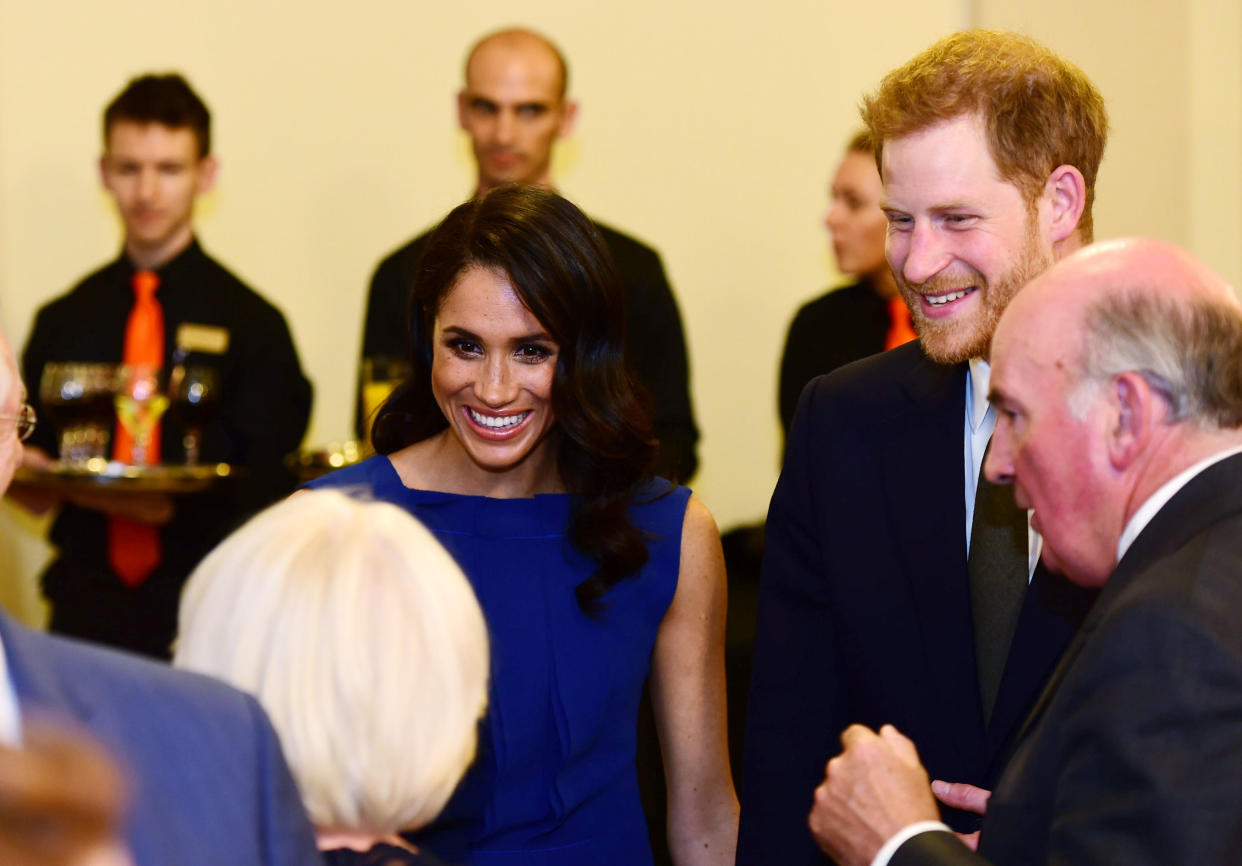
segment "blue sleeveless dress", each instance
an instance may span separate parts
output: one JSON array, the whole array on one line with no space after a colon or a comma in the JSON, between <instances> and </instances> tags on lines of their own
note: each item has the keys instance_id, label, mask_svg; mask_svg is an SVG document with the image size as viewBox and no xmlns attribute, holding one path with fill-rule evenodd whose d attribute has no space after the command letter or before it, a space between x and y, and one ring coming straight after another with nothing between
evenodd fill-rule
<instances>
[{"instance_id":1,"label":"blue sleeveless dress","mask_svg":"<svg viewBox=\"0 0 1242 866\"><path fill-rule=\"evenodd\" d=\"M631 510L632 520L648 535L649 561L637 577L620 582L605 597L607 609L598 621L581 613L573 589L596 569L593 561L573 550L567 536L571 497L560 493L524 499L502 499L406 489L388 458L379 455L311 482L311 488L336 487L363 497L399 504L423 522L453 555L473 585L490 629L492 668L488 713L481 725L478 756L437 821L409 838L449 862L503 866L641 866L653 862L635 774L637 710L659 624L674 596L679 568L682 524L690 490L657 481Z\"/></svg>"}]
</instances>

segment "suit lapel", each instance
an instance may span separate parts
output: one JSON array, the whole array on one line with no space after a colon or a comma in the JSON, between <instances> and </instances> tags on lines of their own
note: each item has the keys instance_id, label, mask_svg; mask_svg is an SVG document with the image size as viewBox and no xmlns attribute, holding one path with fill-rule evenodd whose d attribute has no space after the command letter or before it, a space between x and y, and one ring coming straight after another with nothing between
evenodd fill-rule
<instances>
[{"instance_id":1,"label":"suit lapel","mask_svg":"<svg viewBox=\"0 0 1242 866\"><path fill-rule=\"evenodd\" d=\"M987 735L990 777L998 775L1008 756L1011 739L1040 694L1084 620L1096 596L1096 591L1073 585L1062 576L1049 572L1040 561L1036 568L1026 594Z\"/></svg>"},{"instance_id":2,"label":"suit lapel","mask_svg":"<svg viewBox=\"0 0 1242 866\"><path fill-rule=\"evenodd\" d=\"M889 422L878 448L887 508L893 528L890 537L902 539L902 549L895 551L916 604L922 644L941 704L931 710L962 721L952 726L966 767L979 760L983 731L976 680L968 579L966 570L963 437L965 410L965 364L946 366L931 363L920 352L900 383L905 403Z\"/></svg>"},{"instance_id":3,"label":"suit lapel","mask_svg":"<svg viewBox=\"0 0 1242 866\"><path fill-rule=\"evenodd\" d=\"M1095 627L1086 621L1096 595L1095 591L1070 584L1064 577L1047 571L1040 561L1029 588L1002 685L992 727L988 734L989 778L996 779L1028 729L1043 711L1059 683L1079 652L1087 633Z\"/></svg>"}]
</instances>

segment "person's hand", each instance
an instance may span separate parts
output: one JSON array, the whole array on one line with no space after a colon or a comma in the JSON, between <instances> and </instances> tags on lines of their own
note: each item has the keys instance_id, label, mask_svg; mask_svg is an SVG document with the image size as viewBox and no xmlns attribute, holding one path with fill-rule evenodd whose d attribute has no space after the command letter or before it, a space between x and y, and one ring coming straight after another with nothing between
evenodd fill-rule
<instances>
[{"instance_id":1,"label":"person's hand","mask_svg":"<svg viewBox=\"0 0 1242 866\"><path fill-rule=\"evenodd\" d=\"M959 809L981 815L986 814L987 804L992 792L966 783L950 783L935 779L931 784L932 791L936 798L946 805ZM972 850L978 850L979 831L968 834L956 833L959 839Z\"/></svg>"},{"instance_id":2,"label":"person's hand","mask_svg":"<svg viewBox=\"0 0 1242 866\"><path fill-rule=\"evenodd\" d=\"M100 512L113 517L118 517L155 526L165 526L172 518L175 512L173 496L159 492L102 489L98 490L85 489L67 494L64 499L80 507Z\"/></svg>"},{"instance_id":3,"label":"person's hand","mask_svg":"<svg viewBox=\"0 0 1242 866\"><path fill-rule=\"evenodd\" d=\"M965 783L951 783L935 779L931 784L931 790L938 800L948 806L980 815L986 814L988 801L992 793L991 791Z\"/></svg>"},{"instance_id":4,"label":"person's hand","mask_svg":"<svg viewBox=\"0 0 1242 866\"><path fill-rule=\"evenodd\" d=\"M34 469L46 469L56 464L56 459L49 455L40 448L33 446L27 445L23 448L22 463L23 467Z\"/></svg>"},{"instance_id":5,"label":"person's hand","mask_svg":"<svg viewBox=\"0 0 1242 866\"><path fill-rule=\"evenodd\" d=\"M25 483L15 482L9 488L8 495L33 514L41 514L64 502L108 515L157 526L166 525L176 513L173 496L159 492L85 488L68 492L51 489L37 482ZM22 466L33 469L45 469L55 464L54 459L37 447L25 447L23 451Z\"/></svg>"},{"instance_id":6,"label":"person's hand","mask_svg":"<svg viewBox=\"0 0 1242 866\"><path fill-rule=\"evenodd\" d=\"M13 481L7 491L7 496L32 514L41 515L49 511L60 503L61 499L58 494L40 485ZM52 466L56 461L41 449L33 446L24 446L22 456L22 464L24 468L40 470Z\"/></svg>"},{"instance_id":7,"label":"person's hand","mask_svg":"<svg viewBox=\"0 0 1242 866\"><path fill-rule=\"evenodd\" d=\"M809 822L812 833L820 847L842 866L867 866L886 841L903 828L918 821L939 820L938 810L931 792L928 775L920 763L914 744L890 725L883 726L877 734L864 726L853 725L842 734L843 753L828 762L825 780L816 790Z\"/></svg>"}]
</instances>

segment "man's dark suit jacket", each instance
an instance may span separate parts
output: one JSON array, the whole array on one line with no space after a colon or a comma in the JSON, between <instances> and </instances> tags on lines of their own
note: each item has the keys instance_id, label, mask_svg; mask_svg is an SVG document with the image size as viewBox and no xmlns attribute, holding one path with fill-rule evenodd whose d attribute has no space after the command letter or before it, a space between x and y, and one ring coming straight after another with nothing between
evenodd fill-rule
<instances>
[{"instance_id":1,"label":"man's dark suit jacket","mask_svg":"<svg viewBox=\"0 0 1242 866\"><path fill-rule=\"evenodd\" d=\"M985 730L977 681L966 551L964 439L966 365L942 366L929 362L916 342L847 366L813 381L802 395L769 513L743 773L738 864L825 864L806 824L814 789L822 780L826 761L840 751L839 734L850 724L893 724L912 738L932 777L990 787L1002 767L1009 743L1051 672L1090 601L1080 591L1039 567L1028 591L989 728ZM945 816L958 828L973 829L964 815Z\"/></svg>"},{"instance_id":2,"label":"man's dark suit jacket","mask_svg":"<svg viewBox=\"0 0 1242 866\"><path fill-rule=\"evenodd\" d=\"M625 292L627 357L639 382L649 393L654 432L660 443L656 473L678 481L687 481L697 469L696 447L699 434L694 420L689 391L689 368L682 324L679 311L658 254L648 246L599 222L594 223L612 254ZM408 303L418 261L430 232L420 235L382 260L371 281L366 314L362 358L383 356L405 358L409 355ZM364 421L359 408L357 424L360 437Z\"/></svg>"},{"instance_id":3,"label":"man's dark suit jacket","mask_svg":"<svg viewBox=\"0 0 1242 866\"><path fill-rule=\"evenodd\" d=\"M126 654L28 630L0 612L0 640L24 720L64 720L91 732L117 757L128 772L134 789L124 832L137 866L214 866L312 866L321 862L305 813L270 723L254 699L209 678L176 670Z\"/></svg>"},{"instance_id":4,"label":"man's dark suit jacket","mask_svg":"<svg viewBox=\"0 0 1242 866\"><path fill-rule=\"evenodd\" d=\"M1161 509L1126 552L1027 722L1009 763L990 801L977 856L943 833L923 834L901 846L891 866L994 863L1006 866L1069 864L1076 866L1221 866L1242 861L1242 458L1234 455L1198 474Z\"/></svg>"}]
</instances>

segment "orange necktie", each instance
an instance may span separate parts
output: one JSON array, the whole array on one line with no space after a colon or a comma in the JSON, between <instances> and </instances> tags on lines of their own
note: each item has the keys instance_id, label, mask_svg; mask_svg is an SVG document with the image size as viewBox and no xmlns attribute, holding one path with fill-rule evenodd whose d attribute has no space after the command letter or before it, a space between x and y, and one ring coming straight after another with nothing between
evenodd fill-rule
<instances>
[{"instance_id":1,"label":"orange necktie","mask_svg":"<svg viewBox=\"0 0 1242 866\"><path fill-rule=\"evenodd\" d=\"M164 320L162 308L155 296L160 280L156 273L144 270L135 273L132 280L135 301L127 321L123 351L123 363L127 365L143 365L159 368L163 365L164 343ZM160 561L160 542L158 529L152 525L114 517L109 519L109 561L113 570L127 586L136 587L144 581ZM133 441L129 433L118 422L114 438L113 458L125 464L132 460ZM158 423L152 432L147 450L148 463L158 463L160 458L160 428Z\"/></svg>"},{"instance_id":2,"label":"orange necktie","mask_svg":"<svg viewBox=\"0 0 1242 866\"><path fill-rule=\"evenodd\" d=\"M914 340L917 336L911 325L911 319L909 310L903 298L899 294L890 298L887 303L891 325L886 335L884 349L888 350Z\"/></svg>"}]
</instances>

